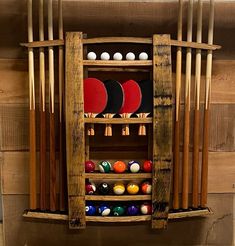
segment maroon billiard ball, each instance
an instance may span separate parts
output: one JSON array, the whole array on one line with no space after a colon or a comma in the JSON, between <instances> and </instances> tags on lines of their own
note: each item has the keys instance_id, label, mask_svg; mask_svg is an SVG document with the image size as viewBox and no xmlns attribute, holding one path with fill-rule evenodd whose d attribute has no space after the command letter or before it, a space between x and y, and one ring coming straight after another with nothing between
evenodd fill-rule
<instances>
[{"instance_id":1,"label":"maroon billiard ball","mask_svg":"<svg viewBox=\"0 0 235 246\"><path fill-rule=\"evenodd\" d=\"M95 163L89 160L85 162L85 171L86 173L90 173L95 171Z\"/></svg>"}]
</instances>

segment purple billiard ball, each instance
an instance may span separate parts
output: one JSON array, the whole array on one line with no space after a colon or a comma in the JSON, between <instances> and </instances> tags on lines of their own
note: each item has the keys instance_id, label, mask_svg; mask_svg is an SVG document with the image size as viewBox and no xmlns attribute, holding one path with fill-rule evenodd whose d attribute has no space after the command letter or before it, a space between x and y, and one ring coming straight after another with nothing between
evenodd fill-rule
<instances>
[{"instance_id":1,"label":"purple billiard ball","mask_svg":"<svg viewBox=\"0 0 235 246\"><path fill-rule=\"evenodd\" d=\"M133 205L129 205L127 209L127 214L131 216L135 216L136 215L139 213L139 209L138 206L131 204Z\"/></svg>"}]
</instances>

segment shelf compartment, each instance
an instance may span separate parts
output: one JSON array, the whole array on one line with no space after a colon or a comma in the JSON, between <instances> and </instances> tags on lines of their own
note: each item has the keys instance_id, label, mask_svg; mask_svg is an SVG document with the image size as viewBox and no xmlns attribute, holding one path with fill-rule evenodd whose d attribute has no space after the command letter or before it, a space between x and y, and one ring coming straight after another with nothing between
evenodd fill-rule
<instances>
[{"instance_id":1,"label":"shelf compartment","mask_svg":"<svg viewBox=\"0 0 235 246\"><path fill-rule=\"evenodd\" d=\"M124 60L120 61L112 60L83 60L83 65L86 66L152 66L153 64L152 60L136 60L132 61Z\"/></svg>"},{"instance_id":2,"label":"shelf compartment","mask_svg":"<svg viewBox=\"0 0 235 246\"><path fill-rule=\"evenodd\" d=\"M85 200L90 201L136 201L147 200L151 200L152 198L152 196L150 195L117 195L86 195L85 198Z\"/></svg>"},{"instance_id":3,"label":"shelf compartment","mask_svg":"<svg viewBox=\"0 0 235 246\"><path fill-rule=\"evenodd\" d=\"M84 123L101 124L152 124L152 117L148 117L150 118L126 118L128 119L122 118L114 118L110 119L106 118L84 118Z\"/></svg>"},{"instance_id":4,"label":"shelf compartment","mask_svg":"<svg viewBox=\"0 0 235 246\"><path fill-rule=\"evenodd\" d=\"M124 180L135 179L148 179L152 178L152 174L150 173L124 173L120 174L112 173L85 173L85 178L94 179L120 179Z\"/></svg>"}]
</instances>

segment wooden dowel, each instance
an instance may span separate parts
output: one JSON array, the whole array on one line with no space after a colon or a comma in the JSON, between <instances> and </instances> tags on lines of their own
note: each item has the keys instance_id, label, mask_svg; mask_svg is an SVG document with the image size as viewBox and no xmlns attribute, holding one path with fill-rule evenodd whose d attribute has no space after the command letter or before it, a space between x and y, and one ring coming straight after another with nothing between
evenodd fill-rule
<instances>
[{"instance_id":1,"label":"wooden dowel","mask_svg":"<svg viewBox=\"0 0 235 246\"><path fill-rule=\"evenodd\" d=\"M191 48L187 48L186 59L186 71L185 80L186 78L185 85L185 95L184 126L184 136L183 157L183 170L182 178L183 176L182 185L182 208L184 209L188 209L188 202L189 180L189 145L190 123L190 102L191 80ZM192 40L192 33L193 11L193 0L190 0L188 6L188 15L187 36L187 41L191 42Z\"/></svg>"},{"instance_id":2,"label":"wooden dowel","mask_svg":"<svg viewBox=\"0 0 235 246\"><path fill-rule=\"evenodd\" d=\"M28 56L29 78L29 100L30 116L29 114L30 122L30 129L29 136L30 140L29 147L30 156L29 171L30 201L30 209L36 209L37 207L36 186L36 127L35 106L35 95L34 74L34 55L33 48L28 48ZM32 7L32 0L28 0L27 4L28 10L28 40L29 42L33 42L33 28Z\"/></svg>"},{"instance_id":3,"label":"wooden dowel","mask_svg":"<svg viewBox=\"0 0 235 246\"><path fill-rule=\"evenodd\" d=\"M60 138L59 159L59 163L60 181L59 185L60 189L60 210L63 211L66 209L66 203L65 201L67 196L66 193L66 168L64 154L64 129L65 131L64 124L64 48L63 46L59 46L59 127L60 135L59 133ZM59 39L63 39L64 38L63 27L62 4L62 0L58 0L58 17Z\"/></svg>"},{"instance_id":4,"label":"wooden dowel","mask_svg":"<svg viewBox=\"0 0 235 246\"><path fill-rule=\"evenodd\" d=\"M173 184L173 209L179 209L179 176L180 154L180 106L181 88L181 84L182 62L182 48L178 46L177 50L176 65L176 104L175 102L176 107L174 137L174 153ZM183 4L182 0L179 0L178 21L178 31L177 38L180 42L182 39L182 14Z\"/></svg>"},{"instance_id":5,"label":"wooden dowel","mask_svg":"<svg viewBox=\"0 0 235 246\"><path fill-rule=\"evenodd\" d=\"M208 159L209 137L209 124L210 102L211 85L212 67L212 52L210 49L207 54L206 80L205 99L204 120L203 142L202 160L202 164L201 185L201 207L206 207L207 205L207 196L208 174ZM208 32L208 44L212 44L213 42L214 17L214 0L211 0L210 3L209 25Z\"/></svg>"},{"instance_id":6,"label":"wooden dowel","mask_svg":"<svg viewBox=\"0 0 235 246\"><path fill-rule=\"evenodd\" d=\"M45 211L46 207L46 112L45 91L45 58L44 49L42 46L39 50L39 68L40 94L39 98L40 102L40 107L39 105L40 111L40 209ZM39 0L39 37L40 41L44 41L44 15L43 10L44 4L44 0Z\"/></svg>"},{"instance_id":7,"label":"wooden dowel","mask_svg":"<svg viewBox=\"0 0 235 246\"><path fill-rule=\"evenodd\" d=\"M49 47L48 49L49 57L49 87L50 119L50 210L55 212L56 208L56 172L55 151L55 121L54 100L54 52L53 47ZM48 0L48 38L49 40L53 40L53 17L52 0Z\"/></svg>"},{"instance_id":8,"label":"wooden dowel","mask_svg":"<svg viewBox=\"0 0 235 246\"><path fill-rule=\"evenodd\" d=\"M195 78L195 96L194 103L195 101L194 112L194 123L193 144L193 159L192 174L193 178L192 183L192 207L196 209L199 205L198 196L200 195L198 194L199 188L199 155L200 133L200 92L201 70L201 50L197 48L196 53L196 57ZM197 13L197 42L200 43L202 42L202 0L198 0Z\"/></svg>"}]
</instances>

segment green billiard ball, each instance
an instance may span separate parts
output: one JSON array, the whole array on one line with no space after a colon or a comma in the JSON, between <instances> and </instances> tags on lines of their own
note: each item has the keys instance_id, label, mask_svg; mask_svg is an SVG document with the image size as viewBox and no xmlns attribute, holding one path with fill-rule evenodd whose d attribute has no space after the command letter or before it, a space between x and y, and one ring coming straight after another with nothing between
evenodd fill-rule
<instances>
[{"instance_id":1,"label":"green billiard ball","mask_svg":"<svg viewBox=\"0 0 235 246\"><path fill-rule=\"evenodd\" d=\"M99 164L99 168L100 172L105 173L109 173L111 170L111 166L110 162L106 161L101 161Z\"/></svg>"},{"instance_id":2,"label":"green billiard ball","mask_svg":"<svg viewBox=\"0 0 235 246\"><path fill-rule=\"evenodd\" d=\"M113 211L112 211L114 216L123 216L125 213L125 208L122 206L115 206L114 208L113 206Z\"/></svg>"}]
</instances>

